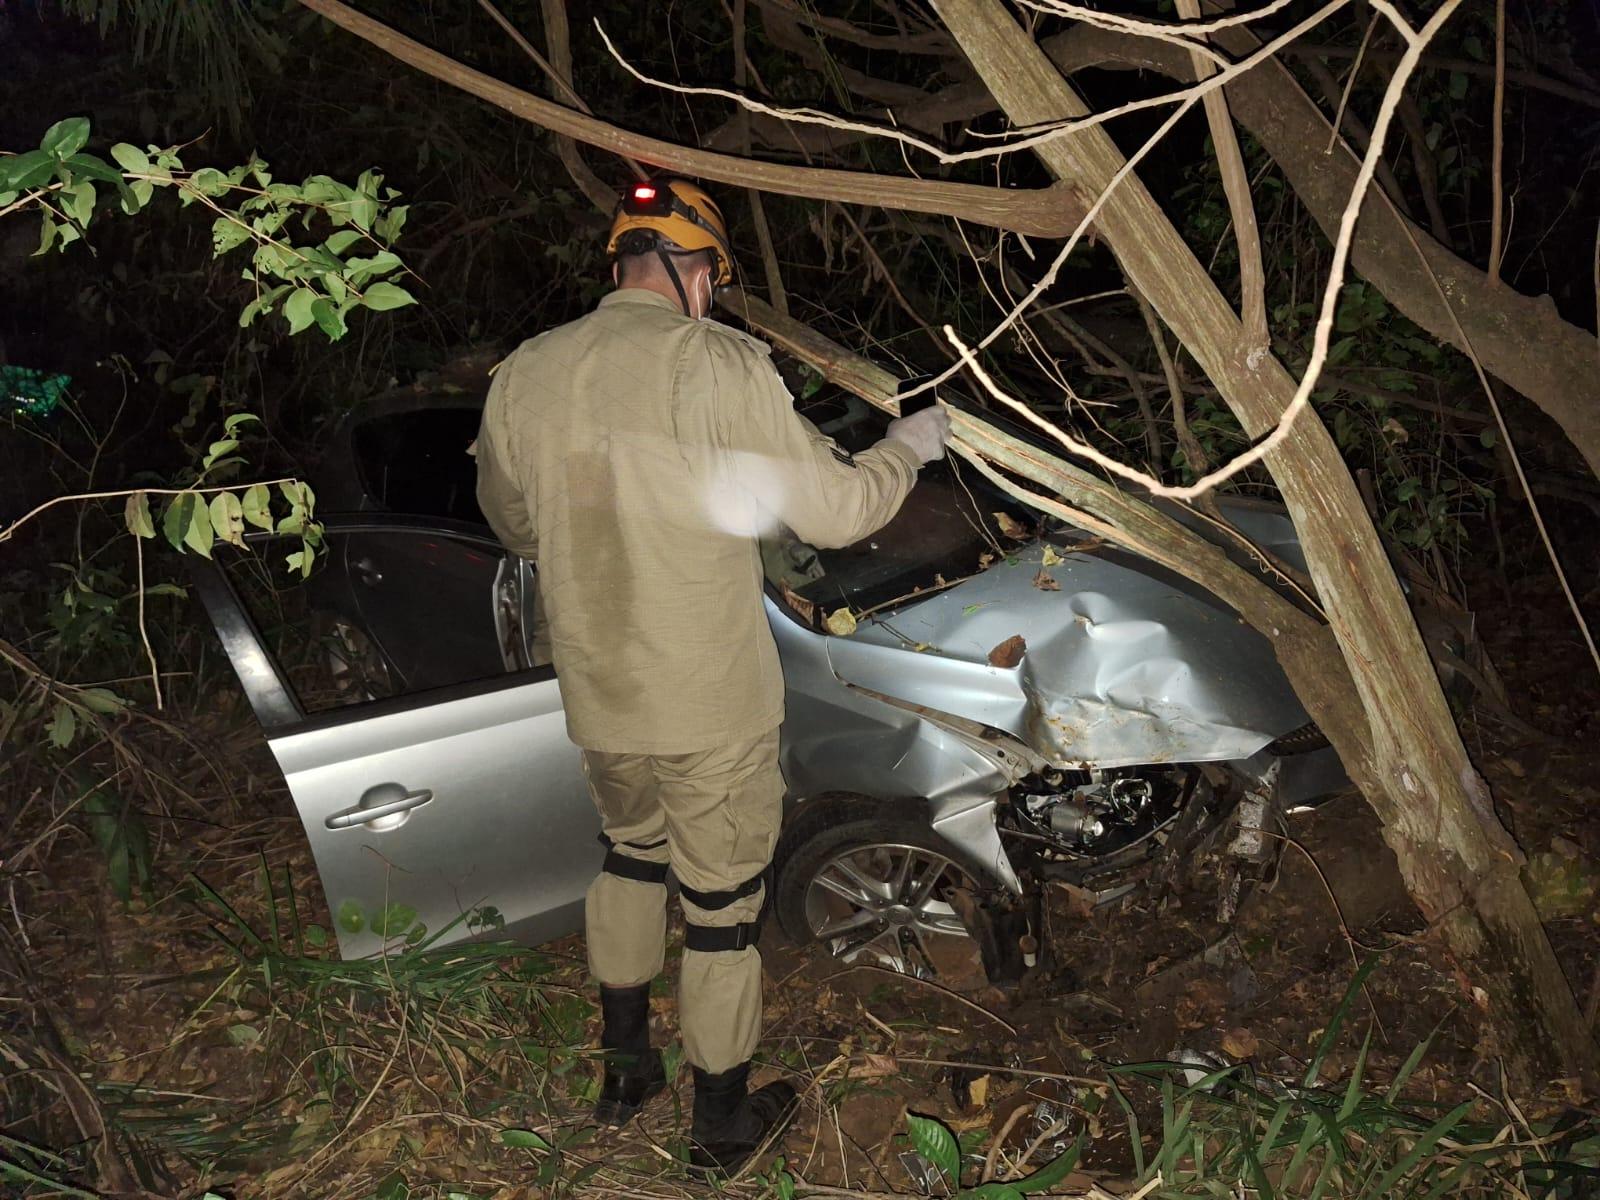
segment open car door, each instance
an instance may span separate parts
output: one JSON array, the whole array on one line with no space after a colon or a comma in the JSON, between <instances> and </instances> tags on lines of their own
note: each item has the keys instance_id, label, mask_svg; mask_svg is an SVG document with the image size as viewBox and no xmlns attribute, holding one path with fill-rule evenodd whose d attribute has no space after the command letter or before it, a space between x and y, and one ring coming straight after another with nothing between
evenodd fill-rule
<instances>
[{"instance_id":1,"label":"open car door","mask_svg":"<svg viewBox=\"0 0 1600 1200\"><path fill-rule=\"evenodd\" d=\"M522 669L522 614L533 568L508 556L483 530L462 523L372 516L324 519L326 545L308 580L284 569L282 552L297 548L267 534L252 537L243 553L218 544L214 562L196 562L196 587L293 795L347 959L399 946L418 923L448 942L504 926L502 935L533 944L580 928L584 892L600 866L599 822L584 782L579 751L569 742L555 676L550 667Z\"/></svg>"}]
</instances>

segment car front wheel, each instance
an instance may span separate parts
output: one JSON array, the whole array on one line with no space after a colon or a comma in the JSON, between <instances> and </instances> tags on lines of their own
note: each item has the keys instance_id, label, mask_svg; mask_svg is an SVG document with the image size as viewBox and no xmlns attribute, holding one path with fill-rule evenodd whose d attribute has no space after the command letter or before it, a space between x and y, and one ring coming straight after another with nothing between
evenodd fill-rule
<instances>
[{"instance_id":1,"label":"car front wheel","mask_svg":"<svg viewBox=\"0 0 1600 1200\"><path fill-rule=\"evenodd\" d=\"M954 981L982 970L976 945L962 916L974 906L982 885L952 858L952 850L926 823L913 816L887 812L878 802L829 796L805 803L783 836L777 849L778 876L773 903L776 917L786 933L800 943L819 943L834 957L848 964L876 966L916 976Z\"/></svg>"}]
</instances>

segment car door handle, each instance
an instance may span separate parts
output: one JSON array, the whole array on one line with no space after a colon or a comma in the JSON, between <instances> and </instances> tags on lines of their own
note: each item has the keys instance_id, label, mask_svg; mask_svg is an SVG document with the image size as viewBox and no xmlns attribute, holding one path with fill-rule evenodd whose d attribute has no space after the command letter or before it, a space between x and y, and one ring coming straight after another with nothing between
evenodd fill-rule
<instances>
[{"instance_id":1,"label":"car door handle","mask_svg":"<svg viewBox=\"0 0 1600 1200\"><path fill-rule=\"evenodd\" d=\"M360 582L368 586L376 586L382 582L383 576L376 563L370 557L363 557L352 563L352 568Z\"/></svg>"},{"instance_id":2,"label":"car door handle","mask_svg":"<svg viewBox=\"0 0 1600 1200\"><path fill-rule=\"evenodd\" d=\"M430 802L435 794L429 789L410 791L395 782L375 785L364 793L358 805L331 815L324 822L329 830L343 829L366 824L382 818L409 811Z\"/></svg>"}]
</instances>

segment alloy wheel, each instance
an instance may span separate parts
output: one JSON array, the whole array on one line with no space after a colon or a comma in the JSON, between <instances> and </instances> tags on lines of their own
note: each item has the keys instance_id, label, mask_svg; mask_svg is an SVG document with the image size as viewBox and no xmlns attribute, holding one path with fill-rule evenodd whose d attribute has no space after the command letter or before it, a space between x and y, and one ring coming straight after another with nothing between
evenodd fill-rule
<instances>
[{"instance_id":1,"label":"alloy wheel","mask_svg":"<svg viewBox=\"0 0 1600 1200\"><path fill-rule=\"evenodd\" d=\"M968 876L947 857L921 847L892 843L851 846L830 857L812 876L804 899L806 920L813 934L840 961L874 965L923 978L936 978L948 967L952 953L969 960L976 950L951 899L953 892L973 888Z\"/></svg>"}]
</instances>

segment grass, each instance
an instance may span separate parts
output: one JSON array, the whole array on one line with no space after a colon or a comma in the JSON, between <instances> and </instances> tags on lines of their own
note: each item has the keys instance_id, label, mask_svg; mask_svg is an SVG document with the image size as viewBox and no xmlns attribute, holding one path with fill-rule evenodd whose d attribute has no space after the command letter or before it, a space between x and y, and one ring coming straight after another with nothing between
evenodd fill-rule
<instances>
[{"instance_id":1,"label":"grass","mask_svg":"<svg viewBox=\"0 0 1600 1200\"><path fill-rule=\"evenodd\" d=\"M1434 1104L1414 1082L1430 1048L1425 1040L1395 1070L1375 1071L1365 1043L1338 1084L1321 1078L1336 1044L1354 1039L1352 1011L1376 959L1356 973L1302 1074L1290 1081L1234 1065L1193 1079L1194 1068L1168 1063L1096 1065L1083 1076L1058 1076L1071 1124L995 1135L983 1113L951 1126L931 1115L903 1114L906 1131L855 1184L815 1147L838 1125L841 1106L870 1104L889 1114L931 1100L926 1081L910 1079L918 1053L938 1052L935 1026L897 1017L891 1026L867 1008L894 1005L892 990L837 1005L821 1029L855 1027L838 1038L811 1039L780 1027L764 1048L805 1090L805 1127L787 1140L788 1158L714 1190L682 1174L684 1111L662 1109L618 1134L585 1123L596 1085L582 959L489 940L451 946L383 913L397 950L383 959L338 961L299 916L287 877L262 865L257 887L231 899L197 878L181 894L190 928L210 927L212 961L175 984L185 1006L172 1046L214 1065L209 1086L162 1083L167 1057L132 1079L105 1075L92 1085L108 1140L136 1183L156 1194L193 1196L207 1188L242 1200L305 1196L341 1200L526 1200L534 1196L641 1196L667 1200L718 1193L743 1199L909 1195L1015 1200L1027 1195L1366 1200L1455 1196L1571 1200L1600 1195L1600 1134L1586 1117L1530 1122L1509 1098L1467 1093L1450 1104ZM84 1143L56 1150L0 1135L0 1184L18 1196L99 1196L106 1150ZM997 1107L1030 1076L988 1066L988 1106ZM825 999L810 993L791 1001L814 1015Z\"/></svg>"}]
</instances>

